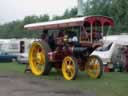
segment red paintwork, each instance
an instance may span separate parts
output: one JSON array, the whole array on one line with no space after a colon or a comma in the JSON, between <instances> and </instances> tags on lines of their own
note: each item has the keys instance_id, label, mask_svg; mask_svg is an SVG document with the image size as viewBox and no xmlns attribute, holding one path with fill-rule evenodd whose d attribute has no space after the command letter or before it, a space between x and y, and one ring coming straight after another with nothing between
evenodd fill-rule
<instances>
[{"instance_id":1,"label":"red paintwork","mask_svg":"<svg viewBox=\"0 0 128 96\"><path fill-rule=\"evenodd\" d=\"M89 23L89 25L93 24L91 25L96 24L94 23L98 20L99 21L101 25L99 26L104 25L109 25L114 26L114 23L112 19L105 16L90 16L86 18L85 17L85 22L83 23Z\"/></svg>"},{"instance_id":2,"label":"red paintwork","mask_svg":"<svg viewBox=\"0 0 128 96\"><path fill-rule=\"evenodd\" d=\"M48 55L49 61L53 63L54 67L59 71L61 68L63 60L66 56L71 56L72 55L72 51L68 48L64 48L66 49L62 49L58 50L60 51L56 50L52 52L49 52Z\"/></svg>"},{"instance_id":3,"label":"red paintwork","mask_svg":"<svg viewBox=\"0 0 128 96\"><path fill-rule=\"evenodd\" d=\"M56 50L52 52L50 52L48 54L49 59L51 62L62 62L65 56L66 57L66 56L71 56L73 54L72 51L70 50L70 48L63 48L63 47L59 49L59 52L58 49L56 48ZM63 49L62 49L63 48Z\"/></svg>"}]
</instances>

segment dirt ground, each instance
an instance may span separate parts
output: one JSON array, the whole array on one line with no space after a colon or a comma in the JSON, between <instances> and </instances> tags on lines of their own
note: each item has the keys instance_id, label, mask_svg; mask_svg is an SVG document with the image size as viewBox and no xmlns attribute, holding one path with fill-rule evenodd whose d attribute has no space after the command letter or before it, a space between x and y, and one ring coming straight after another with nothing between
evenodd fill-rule
<instances>
[{"instance_id":1,"label":"dirt ground","mask_svg":"<svg viewBox=\"0 0 128 96\"><path fill-rule=\"evenodd\" d=\"M47 80L40 78L34 78L31 76L15 74L6 74L0 73L0 96L95 96L95 94L89 92L83 91L82 92L79 88L75 87L77 88L72 87L70 88L65 86L61 80Z\"/></svg>"}]
</instances>

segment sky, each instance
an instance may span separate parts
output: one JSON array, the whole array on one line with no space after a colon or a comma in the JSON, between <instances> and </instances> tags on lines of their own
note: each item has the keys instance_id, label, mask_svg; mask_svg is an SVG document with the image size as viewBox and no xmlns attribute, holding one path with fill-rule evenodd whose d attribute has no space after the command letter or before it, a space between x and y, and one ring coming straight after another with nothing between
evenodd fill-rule
<instances>
[{"instance_id":1,"label":"sky","mask_svg":"<svg viewBox=\"0 0 128 96\"><path fill-rule=\"evenodd\" d=\"M62 15L67 8L69 9L75 7L73 6L77 6L77 0L0 0L0 24L1 24L15 20L21 20L26 16L35 15L39 16L37 15L49 14L50 16L51 17L55 15Z\"/></svg>"}]
</instances>

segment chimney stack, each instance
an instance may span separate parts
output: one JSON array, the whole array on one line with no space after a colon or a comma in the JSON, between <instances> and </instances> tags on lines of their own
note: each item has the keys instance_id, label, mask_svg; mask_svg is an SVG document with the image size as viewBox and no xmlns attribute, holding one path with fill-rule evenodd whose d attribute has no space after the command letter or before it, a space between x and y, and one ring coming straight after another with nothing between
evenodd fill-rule
<instances>
[{"instance_id":1,"label":"chimney stack","mask_svg":"<svg viewBox=\"0 0 128 96\"><path fill-rule=\"evenodd\" d=\"M83 12L83 0L78 0L77 11L77 16L83 16L84 15Z\"/></svg>"}]
</instances>

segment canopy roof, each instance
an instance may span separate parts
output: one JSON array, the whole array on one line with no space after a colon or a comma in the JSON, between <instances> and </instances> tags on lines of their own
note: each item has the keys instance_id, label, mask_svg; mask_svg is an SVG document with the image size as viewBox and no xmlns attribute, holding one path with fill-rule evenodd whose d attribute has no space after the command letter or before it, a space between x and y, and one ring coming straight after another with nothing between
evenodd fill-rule
<instances>
[{"instance_id":1,"label":"canopy roof","mask_svg":"<svg viewBox=\"0 0 128 96\"><path fill-rule=\"evenodd\" d=\"M39 30L52 29L56 29L68 27L78 26L82 26L84 23L86 27L87 26L91 24L93 24L98 21L100 24L101 25L108 25L113 26L114 24L114 23L112 19L112 18L104 16L87 16L83 17L79 17L67 19L52 21L44 22L36 23L28 24L23 27L29 30Z\"/></svg>"}]
</instances>

